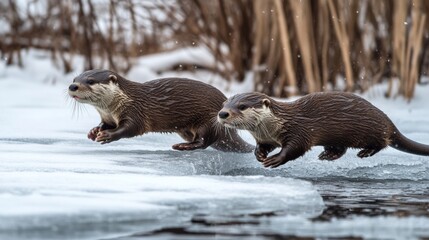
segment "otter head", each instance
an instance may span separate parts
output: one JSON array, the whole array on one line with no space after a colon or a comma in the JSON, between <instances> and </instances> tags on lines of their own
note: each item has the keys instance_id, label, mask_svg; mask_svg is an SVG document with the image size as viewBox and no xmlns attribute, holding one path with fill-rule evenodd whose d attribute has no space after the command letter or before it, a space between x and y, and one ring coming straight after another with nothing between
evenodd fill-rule
<instances>
[{"instance_id":1,"label":"otter head","mask_svg":"<svg viewBox=\"0 0 429 240\"><path fill-rule=\"evenodd\" d=\"M84 72L78 76L74 79L72 84L68 87L68 93L72 98L81 103L87 103L93 105L97 107L108 106L112 101L114 97L120 90L118 84L118 77L116 73L106 70L90 70Z\"/></svg>"},{"instance_id":2,"label":"otter head","mask_svg":"<svg viewBox=\"0 0 429 240\"><path fill-rule=\"evenodd\" d=\"M272 116L271 106L272 100L267 95L259 93L245 93L235 95L228 99L224 104L222 109L218 114L218 122L227 127L240 129L254 131L261 123L265 121L267 117Z\"/></svg>"}]
</instances>

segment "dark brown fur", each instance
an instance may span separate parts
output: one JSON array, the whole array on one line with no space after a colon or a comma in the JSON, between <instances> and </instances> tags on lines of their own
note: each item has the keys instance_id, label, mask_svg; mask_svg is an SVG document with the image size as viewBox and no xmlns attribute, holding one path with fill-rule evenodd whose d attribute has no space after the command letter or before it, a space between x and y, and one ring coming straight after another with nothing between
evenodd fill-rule
<instances>
[{"instance_id":1,"label":"dark brown fur","mask_svg":"<svg viewBox=\"0 0 429 240\"><path fill-rule=\"evenodd\" d=\"M313 146L324 146L324 151L319 155L319 159L326 160L334 160L339 158L346 152L347 148L355 148L362 149L357 155L362 158L371 156L388 146L410 153L429 156L429 146L412 141L401 134L386 114L364 99L353 94L349 93L331 92L333 93L316 93L307 95L293 102L287 103L279 102L263 94L257 93L238 94L230 98L219 113L218 122L233 128L249 130L255 138L257 143L255 151L256 158L267 167L276 167L301 156ZM269 153L277 147L282 147L280 153L268 157Z\"/></svg>"},{"instance_id":2,"label":"dark brown fur","mask_svg":"<svg viewBox=\"0 0 429 240\"><path fill-rule=\"evenodd\" d=\"M216 118L218 112L226 98L218 89L198 81L180 78L167 78L155 80L144 83L139 83L127 80L114 72L106 70L91 70L83 73L75 78L69 89L69 94L79 102L91 104L96 107L101 117L101 124L89 131L88 138L101 143L107 143L124 138L129 138L151 132L177 133L188 142L172 145L175 150L193 150L210 146L223 151L246 152L252 151L252 146L243 141L234 129L227 129L217 123Z\"/></svg>"}]
</instances>

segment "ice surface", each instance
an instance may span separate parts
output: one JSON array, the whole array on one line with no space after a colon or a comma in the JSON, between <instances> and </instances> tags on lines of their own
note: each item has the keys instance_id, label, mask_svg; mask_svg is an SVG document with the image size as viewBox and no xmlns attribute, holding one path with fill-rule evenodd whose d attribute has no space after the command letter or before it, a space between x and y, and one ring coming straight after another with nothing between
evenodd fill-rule
<instances>
[{"instance_id":1,"label":"ice surface","mask_svg":"<svg viewBox=\"0 0 429 240\"><path fill-rule=\"evenodd\" d=\"M310 183L328 179L333 182L352 181L372 182L377 181L408 181L423 182L429 180L429 159L425 157L408 154L389 148L370 158L362 159L356 157L357 150L349 150L344 157L336 161L318 161L317 156L323 148L315 147L304 156L277 169L264 169L251 153L243 154L224 153L209 149L203 151L181 152L171 150L171 145L182 141L178 136L170 134L150 134L105 145L100 145L85 138L87 131L99 123L99 116L91 106L77 109L73 115L73 104L66 94L67 85L76 73L65 75L51 69L47 59L35 52L29 53L38 56L34 64L25 64L25 69L0 66L0 133L0 239L67 239L106 238L148 232L170 227L187 227L196 232L204 232L208 228L227 233L270 234L329 237L344 236L411 238L418 236L428 236L428 218L383 216L373 218L365 217L355 217L324 222L315 222L310 219L320 215L325 206L318 190ZM429 90L427 86L417 88L416 97L410 105L400 98L387 100L382 97L383 85L381 89L375 88L364 96L384 111L407 137L420 142L429 144L429 124L427 103L429 99ZM213 225L193 225L189 222L201 218L212 222L239 221L247 222L255 220L250 216L266 216L275 216L259 219L256 225L245 224L231 227L225 224ZM146 77L161 77L148 67L141 67L130 72L136 77L147 72ZM253 143L251 136L245 132L241 132L242 137ZM227 95L241 91L236 85ZM397 194L396 190L391 190L388 194ZM213 81L221 90L225 88ZM192 78L200 78L199 72ZM368 194L381 194L376 191Z\"/></svg>"},{"instance_id":2,"label":"ice surface","mask_svg":"<svg viewBox=\"0 0 429 240\"><path fill-rule=\"evenodd\" d=\"M302 216L317 216L323 209L324 205L321 197L311 183L301 180L278 177L248 176L219 176L224 172L232 171L254 161L252 154L225 154L213 150L188 152L178 152L171 150L171 144L183 141L175 135L151 134L106 145L100 145L86 139L86 132L98 123L100 116L90 107L77 118L72 116L72 106L65 96L66 85L48 85L35 82L5 78L0 80L0 88L11 89L0 96L0 207L0 238L57 238L61 233L69 238L104 237L119 233L148 230L186 223L195 214L223 215L228 216L283 211ZM94 230L101 228L102 233Z\"/></svg>"}]
</instances>

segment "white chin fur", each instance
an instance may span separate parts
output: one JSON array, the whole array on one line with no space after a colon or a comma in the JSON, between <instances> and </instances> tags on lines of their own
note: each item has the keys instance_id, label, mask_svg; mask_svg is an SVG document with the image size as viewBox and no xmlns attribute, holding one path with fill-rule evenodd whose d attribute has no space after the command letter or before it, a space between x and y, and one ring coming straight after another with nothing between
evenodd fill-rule
<instances>
[{"instance_id":1,"label":"white chin fur","mask_svg":"<svg viewBox=\"0 0 429 240\"><path fill-rule=\"evenodd\" d=\"M236 129L245 130L249 130L244 127L245 126L235 124L227 123L222 124L226 127Z\"/></svg>"},{"instance_id":2,"label":"white chin fur","mask_svg":"<svg viewBox=\"0 0 429 240\"><path fill-rule=\"evenodd\" d=\"M232 128L235 129L236 127L227 123L224 123L223 125L228 128Z\"/></svg>"},{"instance_id":3,"label":"white chin fur","mask_svg":"<svg viewBox=\"0 0 429 240\"><path fill-rule=\"evenodd\" d=\"M78 94L69 92L69 96L75 100L76 101L80 103L88 103L90 102L83 97L84 96L79 96Z\"/></svg>"},{"instance_id":4,"label":"white chin fur","mask_svg":"<svg viewBox=\"0 0 429 240\"><path fill-rule=\"evenodd\" d=\"M222 125L225 127L231 128L235 128L235 126L231 125L225 121L225 120L218 117L217 116L217 121Z\"/></svg>"}]
</instances>

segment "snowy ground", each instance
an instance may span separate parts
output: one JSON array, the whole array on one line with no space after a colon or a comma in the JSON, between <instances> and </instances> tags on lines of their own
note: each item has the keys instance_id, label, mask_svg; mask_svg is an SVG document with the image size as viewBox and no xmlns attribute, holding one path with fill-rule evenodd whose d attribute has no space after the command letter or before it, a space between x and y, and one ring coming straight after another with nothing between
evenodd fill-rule
<instances>
[{"instance_id":1,"label":"snowy ground","mask_svg":"<svg viewBox=\"0 0 429 240\"><path fill-rule=\"evenodd\" d=\"M251 154L228 154L209 149L204 151L180 152L171 150L171 145L182 140L176 135L151 134L100 146L86 138L87 131L99 123L99 117L90 106L73 115L73 107L66 94L67 86L78 72L64 76L48 67L49 60L38 54L30 54L26 69L8 68L0 64L0 131L0 239L125 239L154 238L197 239L212 238L223 239L236 238L271 239L281 236L314 237L348 237L414 239L429 237L429 158L408 154L389 148L368 159L360 159L355 156L357 151L350 150L341 160L330 162L316 160L321 148L316 147L301 158L273 170L263 168ZM429 87L418 87L415 100L408 104L402 99L387 100L383 98L383 85L370 91L365 97L388 114L401 131L411 139L429 144ZM139 67L130 72L129 78L143 81L157 76L147 60L142 60ZM202 79L223 88L219 80L204 73L198 72L187 76ZM246 84L242 87L230 86L231 92L248 91ZM248 133L241 133L247 141L254 142Z\"/></svg>"}]
</instances>

